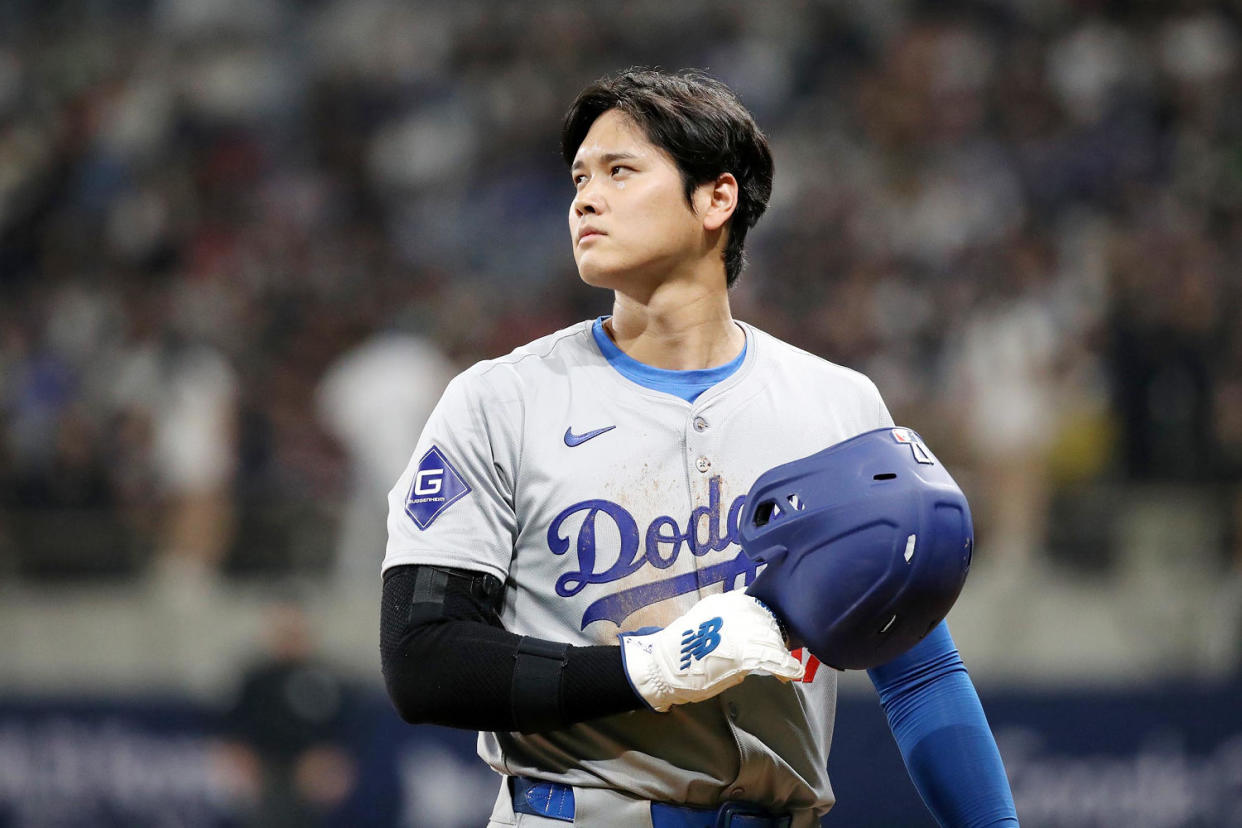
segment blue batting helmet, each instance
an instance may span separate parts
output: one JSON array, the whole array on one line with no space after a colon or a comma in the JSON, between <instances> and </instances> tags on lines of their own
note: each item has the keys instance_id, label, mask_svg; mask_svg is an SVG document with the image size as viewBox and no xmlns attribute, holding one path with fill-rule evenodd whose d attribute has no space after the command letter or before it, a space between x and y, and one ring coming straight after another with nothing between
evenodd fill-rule
<instances>
[{"instance_id":1,"label":"blue batting helmet","mask_svg":"<svg viewBox=\"0 0 1242 828\"><path fill-rule=\"evenodd\" d=\"M823 663L839 669L868 669L898 657L919 641L947 615L964 585L972 558L973 526L965 495L915 432L905 428L883 428L858 435L805 458L778 466L761 475L749 492L740 519L741 548L753 559L767 565L746 591L773 610L789 631L792 646L804 646Z\"/></svg>"}]
</instances>

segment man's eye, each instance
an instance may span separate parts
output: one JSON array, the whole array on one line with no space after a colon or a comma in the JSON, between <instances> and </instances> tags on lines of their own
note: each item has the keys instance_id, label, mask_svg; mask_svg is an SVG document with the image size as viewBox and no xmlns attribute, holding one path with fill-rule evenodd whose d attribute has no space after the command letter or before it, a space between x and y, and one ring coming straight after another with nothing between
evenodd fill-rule
<instances>
[{"instance_id":1,"label":"man's eye","mask_svg":"<svg viewBox=\"0 0 1242 828\"><path fill-rule=\"evenodd\" d=\"M586 178L586 174L578 174L572 177L573 185L577 186L584 182Z\"/></svg>"},{"instance_id":2,"label":"man's eye","mask_svg":"<svg viewBox=\"0 0 1242 828\"><path fill-rule=\"evenodd\" d=\"M631 169L620 165L613 166L610 171L610 174L615 176L618 172L623 170L627 171Z\"/></svg>"}]
</instances>

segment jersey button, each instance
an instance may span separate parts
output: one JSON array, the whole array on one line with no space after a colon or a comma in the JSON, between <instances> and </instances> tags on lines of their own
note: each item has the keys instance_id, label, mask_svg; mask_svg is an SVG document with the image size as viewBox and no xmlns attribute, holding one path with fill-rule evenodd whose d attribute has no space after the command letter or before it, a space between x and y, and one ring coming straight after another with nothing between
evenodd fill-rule
<instances>
[{"instance_id":1,"label":"jersey button","mask_svg":"<svg viewBox=\"0 0 1242 828\"><path fill-rule=\"evenodd\" d=\"M705 473L711 468L711 462L706 456L700 456L696 462L696 467L701 473Z\"/></svg>"},{"instance_id":2,"label":"jersey button","mask_svg":"<svg viewBox=\"0 0 1242 828\"><path fill-rule=\"evenodd\" d=\"M709 426L709 425L705 418L701 416L696 416L694 419L692 424L694 429L699 432L705 432Z\"/></svg>"},{"instance_id":3,"label":"jersey button","mask_svg":"<svg viewBox=\"0 0 1242 828\"><path fill-rule=\"evenodd\" d=\"M736 721L739 714L739 710L736 703L730 702L728 705L728 715L731 721Z\"/></svg>"}]
</instances>

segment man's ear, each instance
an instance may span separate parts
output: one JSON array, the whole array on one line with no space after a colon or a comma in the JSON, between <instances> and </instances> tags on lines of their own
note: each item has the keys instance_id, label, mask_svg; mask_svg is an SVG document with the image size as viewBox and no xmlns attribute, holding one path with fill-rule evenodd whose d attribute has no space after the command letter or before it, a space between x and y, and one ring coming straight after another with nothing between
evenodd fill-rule
<instances>
[{"instance_id":1,"label":"man's ear","mask_svg":"<svg viewBox=\"0 0 1242 828\"><path fill-rule=\"evenodd\" d=\"M738 183L732 173L721 173L713 182L704 183L697 188L695 193L696 211L702 218L705 230L712 231L721 229L733 215L738 203Z\"/></svg>"}]
</instances>

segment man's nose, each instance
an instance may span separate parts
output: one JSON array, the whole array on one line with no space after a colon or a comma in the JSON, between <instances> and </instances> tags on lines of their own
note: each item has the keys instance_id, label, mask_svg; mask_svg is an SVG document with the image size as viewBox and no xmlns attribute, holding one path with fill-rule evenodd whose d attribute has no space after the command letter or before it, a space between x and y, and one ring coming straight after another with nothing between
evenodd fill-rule
<instances>
[{"instance_id":1,"label":"man's nose","mask_svg":"<svg viewBox=\"0 0 1242 828\"><path fill-rule=\"evenodd\" d=\"M602 203L596 190L589 181L577 192L574 201L574 208L576 215L599 214Z\"/></svg>"}]
</instances>

